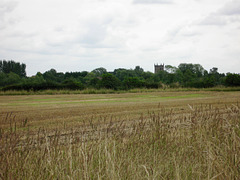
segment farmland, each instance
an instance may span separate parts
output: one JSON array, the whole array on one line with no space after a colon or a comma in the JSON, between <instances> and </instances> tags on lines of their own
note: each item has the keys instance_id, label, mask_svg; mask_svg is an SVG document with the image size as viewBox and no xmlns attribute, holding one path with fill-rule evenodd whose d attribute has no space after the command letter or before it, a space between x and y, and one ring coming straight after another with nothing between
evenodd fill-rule
<instances>
[{"instance_id":1,"label":"farmland","mask_svg":"<svg viewBox=\"0 0 240 180\"><path fill-rule=\"evenodd\" d=\"M159 92L154 92L110 94L73 94L5 96L0 96L0 128L1 162L0 178L7 179L24 179L28 178L47 179L170 179L238 179L240 175L240 123L239 108L240 92L188 91L167 91Z\"/></svg>"},{"instance_id":2,"label":"farmland","mask_svg":"<svg viewBox=\"0 0 240 180\"><path fill-rule=\"evenodd\" d=\"M51 127L55 128L59 126L63 123L71 125L81 124L83 120L87 121L90 119L96 120L100 117L107 117L111 116L115 118L134 120L149 111L156 110L161 106L167 108L174 109L181 109L180 113L189 111L188 104L206 104L210 103L216 106L224 106L225 103L236 103L239 97L239 93L205 92L155 92L151 93L137 93L115 94L103 94L91 95L85 94L81 95L43 95L21 96L1 96L0 101L0 108L1 106L0 114L2 120L7 114L11 113L21 119L27 118L31 127L39 128L43 126L47 128Z\"/></svg>"}]
</instances>

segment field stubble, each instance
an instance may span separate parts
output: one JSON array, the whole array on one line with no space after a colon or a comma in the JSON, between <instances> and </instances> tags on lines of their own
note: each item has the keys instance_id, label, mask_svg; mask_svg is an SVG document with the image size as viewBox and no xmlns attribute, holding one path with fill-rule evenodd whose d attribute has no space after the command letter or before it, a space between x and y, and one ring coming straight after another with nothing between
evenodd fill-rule
<instances>
[{"instance_id":1,"label":"field stubble","mask_svg":"<svg viewBox=\"0 0 240 180\"><path fill-rule=\"evenodd\" d=\"M41 97L18 97L11 100L15 102L19 99L21 104L13 107L9 105L2 109L2 116L0 132L0 143L1 147L0 154L0 178L5 179L133 179L240 179L240 114L239 93L201 93L201 96L187 96L182 92L176 94L172 93L166 94L137 94L133 97L128 95L90 96L79 97L88 99L95 98L94 103L88 104L83 103L67 104L63 103L54 107L39 103L38 107L23 103L24 99L28 102ZM107 97L115 102L103 103L102 99L106 100ZM63 102L67 99L59 96L58 101ZM74 100L78 96L65 96ZM156 98L160 95L173 98ZM116 99L126 100L117 103ZM25 112L29 112L28 116L24 116Z\"/></svg>"}]
</instances>

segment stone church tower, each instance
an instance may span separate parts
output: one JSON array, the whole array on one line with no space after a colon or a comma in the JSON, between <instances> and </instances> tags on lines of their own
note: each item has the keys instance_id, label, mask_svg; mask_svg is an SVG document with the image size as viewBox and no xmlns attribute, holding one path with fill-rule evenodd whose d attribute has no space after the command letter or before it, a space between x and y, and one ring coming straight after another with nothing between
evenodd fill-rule
<instances>
[{"instance_id":1,"label":"stone church tower","mask_svg":"<svg viewBox=\"0 0 240 180\"><path fill-rule=\"evenodd\" d=\"M164 71L164 64L159 64L161 65L155 64L154 65L154 73L156 74L160 71Z\"/></svg>"}]
</instances>

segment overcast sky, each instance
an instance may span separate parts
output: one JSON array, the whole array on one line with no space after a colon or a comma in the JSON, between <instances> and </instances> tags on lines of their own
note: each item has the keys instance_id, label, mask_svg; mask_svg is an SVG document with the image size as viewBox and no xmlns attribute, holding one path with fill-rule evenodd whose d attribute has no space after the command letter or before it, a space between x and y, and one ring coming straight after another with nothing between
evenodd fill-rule
<instances>
[{"instance_id":1,"label":"overcast sky","mask_svg":"<svg viewBox=\"0 0 240 180\"><path fill-rule=\"evenodd\" d=\"M120 0L0 0L0 60L13 60L27 64L27 75L33 75L40 71L42 73L52 68L56 69L58 72L75 71L90 71L99 67L103 67L110 71L119 68L134 69L137 65L141 66L144 70L153 72L154 63L177 66L181 63L189 63L200 64L207 70L213 67L218 67L220 72L225 73L229 72L240 73L240 0Z\"/></svg>"}]
</instances>

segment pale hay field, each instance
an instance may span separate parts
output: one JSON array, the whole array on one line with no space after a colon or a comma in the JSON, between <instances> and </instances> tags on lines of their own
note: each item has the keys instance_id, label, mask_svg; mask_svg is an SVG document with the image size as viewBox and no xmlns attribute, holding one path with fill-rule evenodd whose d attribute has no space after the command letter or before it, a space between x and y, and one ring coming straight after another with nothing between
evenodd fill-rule
<instances>
[{"instance_id":1,"label":"pale hay field","mask_svg":"<svg viewBox=\"0 0 240 180\"><path fill-rule=\"evenodd\" d=\"M240 119L239 110L240 92L224 92L189 91L185 92L154 92L111 94L105 94L45 95L0 96L0 179L240 179Z\"/></svg>"}]
</instances>

